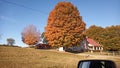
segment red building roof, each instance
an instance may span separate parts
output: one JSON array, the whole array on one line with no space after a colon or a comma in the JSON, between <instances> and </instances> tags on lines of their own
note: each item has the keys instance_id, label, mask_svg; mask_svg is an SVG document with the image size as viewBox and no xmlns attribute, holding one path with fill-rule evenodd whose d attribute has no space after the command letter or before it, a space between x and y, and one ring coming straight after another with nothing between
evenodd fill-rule
<instances>
[{"instance_id":1,"label":"red building roof","mask_svg":"<svg viewBox=\"0 0 120 68\"><path fill-rule=\"evenodd\" d=\"M87 41L88 43L93 45L94 46L102 46L93 40L94 39L87 38Z\"/></svg>"}]
</instances>

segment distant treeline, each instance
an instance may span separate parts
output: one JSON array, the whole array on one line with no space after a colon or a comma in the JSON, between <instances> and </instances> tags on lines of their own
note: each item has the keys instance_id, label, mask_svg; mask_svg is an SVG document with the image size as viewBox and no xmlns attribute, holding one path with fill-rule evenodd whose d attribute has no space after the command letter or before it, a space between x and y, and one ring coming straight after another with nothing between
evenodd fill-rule
<instances>
[{"instance_id":1,"label":"distant treeline","mask_svg":"<svg viewBox=\"0 0 120 68\"><path fill-rule=\"evenodd\" d=\"M112 26L104 28L99 26L93 25L89 27L86 31L86 36L87 36L97 41L102 45L103 45L104 49L110 51L116 51L120 50L120 25Z\"/></svg>"},{"instance_id":2,"label":"distant treeline","mask_svg":"<svg viewBox=\"0 0 120 68\"><path fill-rule=\"evenodd\" d=\"M12 47L20 47L18 46L13 46L12 44L12 46L5 44L0 44L0 46Z\"/></svg>"}]
</instances>

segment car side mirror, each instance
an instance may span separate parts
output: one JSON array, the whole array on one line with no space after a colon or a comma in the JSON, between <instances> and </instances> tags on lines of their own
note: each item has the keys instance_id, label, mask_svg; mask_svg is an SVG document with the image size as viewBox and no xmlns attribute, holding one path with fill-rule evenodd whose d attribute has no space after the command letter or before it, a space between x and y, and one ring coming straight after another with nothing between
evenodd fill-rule
<instances>
[{"instance_id":1,"label":"car side mirror","mask_svg":"<svg viewBox=\"0 0 120 68\"><path fill-rule=\"evenodd\" d=\"M81 60L80 62L79 60L78 67L76 68L116 68L116 65L113 61L109 60Z\"/></svg>"}]
</instances>

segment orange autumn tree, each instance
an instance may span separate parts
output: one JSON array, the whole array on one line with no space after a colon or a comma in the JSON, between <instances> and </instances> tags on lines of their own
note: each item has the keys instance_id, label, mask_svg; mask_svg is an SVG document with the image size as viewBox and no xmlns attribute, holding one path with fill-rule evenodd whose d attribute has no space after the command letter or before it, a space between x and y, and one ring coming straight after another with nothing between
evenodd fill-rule
<instances>
[{"instance_id":1,"label":"orange autumn tree","mask_svg":"<svg viewBox=\"0 0 120 68\"><path fill-rule=\"evenodd\" d=\"M70 46L80 45L80 41L85 37L84 32L85 28L85 24L82 20L82 18L79 14L79 11L77 9L72 3L68 2L59 2L55 7L50 13L48 19L47 26L45 28L45 34L44 34L46 39L48 42L48 44L54 47L65 46L67 47Z\"/></svg>"},{"instance_id":2,"label":"orange autumn tree","mask_svg":"<svg viewBox=\"0 0 120 68\"><path fill-rule=\"evenodd\" d=\"M33 25L28 25L30 26L25 27L23 31L22 32L22 41L30 46L34 45L40 41L40 32L36 30L38 29Z\"/></svg>"}]
</instances>

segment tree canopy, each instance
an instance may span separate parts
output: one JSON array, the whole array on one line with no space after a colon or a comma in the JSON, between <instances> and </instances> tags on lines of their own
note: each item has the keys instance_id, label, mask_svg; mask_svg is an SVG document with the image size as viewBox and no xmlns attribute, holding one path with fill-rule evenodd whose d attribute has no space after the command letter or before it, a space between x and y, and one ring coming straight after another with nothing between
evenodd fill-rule
<instances>
[{"instance_id":1,"label":"tree canopy","mask_svg":"<svg viewBox=\"0 0 120 68\"><path fill-rule=\"evenodd\" d=\"M21 34L22 34L22 41L27 44L32 46L33 45L39 42L40 40L40 32L36 30L38 29L33 25L28 25L28 26L24 28Z\"/></svg>"},{"instance_id":2,"label":"tree canopy","mask_svg":"<svg viewBox=\"0 0 120 68\"><path fill-rule=\"evenodd\" d=\"M12 38L7 38L7 40L6 40L8 45L12 45L11 46L15 43L15 40Z\"/></svg>"},{"instance_id":3,"label":"tree canopy","mask_svg":"<svg viewBox=\"0 0 120 68\"><path fill-rule=\"evenodd\" d=\"M120 50L120 25L112 26L104 28L93 25L86 30L86 35L91 38L97 41L102 45L103 45L105 50L114 51Z\"/></svg>"},{"instance_id":4,"label":"tree canopy","mask_svg":"<svg viewBox=\"0 0 120 68\"><path fill-rule=\"evenodd\" d=\"M80 45L80 41L85 37L84 32L86 24L82 21L82 16L80 16L79 11L78 12L77 7L75 7L72 3L68 2L59 2L50 13L48 19L47 26L45 28L45 37L49 44L50 45L54 47L65 46L71 46Z\"/></svg>"},{"instance_id":5,"label":"tree canopy","mask_svg":"<svg viewBox=\"0 0 120 68\"><path fill-rule=\"evenodd\" d=\"M100 41L102 41L102 37L104 29L105 28L103 28L99 26L94 25L90 26L85 32L87 37L88 36L90 38L91 38L99 42L99 43L103 43Z\"/></svg>"}]
</instances>

